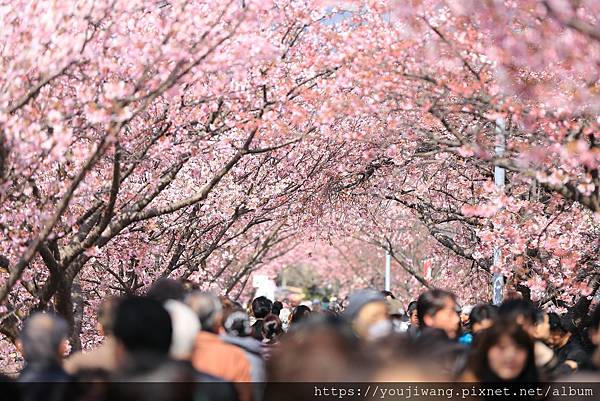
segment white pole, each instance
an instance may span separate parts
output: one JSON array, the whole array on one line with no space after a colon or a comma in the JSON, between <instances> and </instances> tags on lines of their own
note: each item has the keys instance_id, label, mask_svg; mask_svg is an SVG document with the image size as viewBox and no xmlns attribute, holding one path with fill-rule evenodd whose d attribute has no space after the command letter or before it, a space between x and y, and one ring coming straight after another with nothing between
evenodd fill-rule
<instances>
[{"instance_id":1,"label":"white pole","mask_svg":"<svg viewBox=\"0 0 600 401\"><path fill-rule=\"evenodd\" d=\"M506 141L505 122L504 118L498 118L496 121L496 140L495 153L498 158L503 155L505 151ZM494 272L492 280L492 300L494 305L502 304L503 296L504 279L502 275ZM501 189L505 186L505 169L496 165L494 168L494 180L496 188ZM500 250L497 246L494 248L493 259L493 263L494 267L498 267L500 263Z\"/></svg>"},{"instance_id":2,"label":"white pole","mask_svg":"<svg viewBox=\"0 0 600 401\"><path fill-rule=\"evenodd\" d=\"M497 118L496 121L496 135L497 139L495 148L495 152L496 156L503 156L505 151L506 143L505 122L504 118ZM505 169L496 165L494 168L494 179L496 187L500 189L504 188L505 182Z\"/></svg>"},{"instance_id":3,"label":"white pole","mask_svg":"<svg viewBox=\"0 0 600 401\"><path fill-rule=\"evenodd\" d=\"M391 255L389 251L390 250L386 250L386 255L385 276L385 290L387 291L391 291Z\"/></svg>"}]
</instances>

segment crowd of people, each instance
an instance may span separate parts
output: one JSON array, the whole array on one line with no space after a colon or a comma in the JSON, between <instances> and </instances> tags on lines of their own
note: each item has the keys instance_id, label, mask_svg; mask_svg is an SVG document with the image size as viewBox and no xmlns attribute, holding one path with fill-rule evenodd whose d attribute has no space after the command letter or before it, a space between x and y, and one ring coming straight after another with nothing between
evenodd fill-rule
<instances>
[{"instance_id":1,"label":"crowd of people","mask_svg":"<svg viewBox=\"0 0 600 401\"><path fill-rule=\"evenodd\" d=\"M162 279L142 297L104 298L97 314L99 331L105 339L96 349L66 354L69 327L62 318L51 313L37 312L25 320L17 346L24 358L24 366L18 378L3 378L3 399L38 400L221 400L262 401L269 396L269 383L328 382L465 382L484 385L498 384L539 383L576 376L581 382L600 378L600 306L588 317L585 328L578 327L565 316L545 312L524 299L510 299L498 306L487 304L460 307L454 294L440 289L427 290L403 310L391 292L366 289L351 294L343 306L326 300L315 309L305 305L292 306L259 296L246 308L230 299L199 291L189 291L176 280Z\"/></svg>"}]
</instances>

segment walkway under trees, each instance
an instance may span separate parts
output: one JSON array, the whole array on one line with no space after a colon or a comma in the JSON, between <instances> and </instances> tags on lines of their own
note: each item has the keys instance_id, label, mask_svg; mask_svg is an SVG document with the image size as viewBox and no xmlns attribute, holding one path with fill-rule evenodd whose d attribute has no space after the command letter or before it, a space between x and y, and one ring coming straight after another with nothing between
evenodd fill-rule
<instances>
[{"instance_id":1,"label":"walkway under trees","mask_svg":"<svg viewBox=\"0 0 600 401\"><path fill-rule=\"evenodd\" d=\"M586 310L599 285L600 147L600 57L599 2L577 2L578 6L556 8L553 1L526 0L504 5L500 2L426 0L414 5L402 2L347 1L333 9L327 1L302 3L285 0L148 2L143 0L34 2L15 0L0 9L0 262L0 330L4 349L15 340L22 320L34 309L53 307L72 327L71 343L75 350L83 346L81 334L93 329L87 316L108 293L134 294L161 277L183 278L236 298L244 295L252 272L310 260L334 279L376 274L359 270L382 264L366 263L360 247L391 252L400 285L453 287L464 300L488 297L486 285L495 268L506 276L508 286L535 300L561 309L577 305ZM495 165L507 169L506 187L495 188L492 175ZM346 248L325 260L314 241ZM507 150L500 156L494 151L499 128L504 130ZM494 268L491 257L496 246L501 253L501 262ZM423 277L423 263L432 265L432 278Z\"/></svg>"}]
</instances>

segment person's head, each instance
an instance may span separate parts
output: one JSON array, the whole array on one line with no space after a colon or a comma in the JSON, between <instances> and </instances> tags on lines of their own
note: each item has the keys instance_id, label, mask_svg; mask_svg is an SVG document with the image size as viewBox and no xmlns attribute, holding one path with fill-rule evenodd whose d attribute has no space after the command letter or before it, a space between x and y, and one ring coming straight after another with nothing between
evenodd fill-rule
<instances>
[{"instance_id":1,"label":"person's head","mask_svg":"<svg viewBox=\"0 0 600 401\"><path fill-rule=\"evenodd\" d=\"M417 339L412 337L395 333L390 335L365 344L365 361L373 372L370 376L369 380L379 381L408 382L433 380L438 381L448 380L449 378L441 374L439 360L431 353L424 357L420 350L420 344L417 344ZM440 356L436 352L435 356Z\"/></svg>"},{"instance_id":2,"label":"person's head","mask_svg":"<svg viewBox=\"0 0 600 401\"><path fill-rule=\"evenodd\" d=\"M264 296L256 297L252 302L252 313L256 319L262 319L267 316L271 312L273 304L269 299Z\"/></svg>"},{"instance_id":3,"label":"person's head","mask_svg":"<svg viewBox=\"0 0 600 401\"><path fill-rule=\"evenodd\" d=\"M289 320L289 324L291 325L295 325L309 317L311 313L311 311L309 307L305 305L298 305L298 306L294 308L290 316Z\"/></svg>"},{"instance_id":4,"label":"person's head","mask_svg":"<svg viewBox=\"0 0 600 401\"><path fill-rule=\"evenodd\" d=\"M452 339L456 338L459 330L459 317L456 308L456 302L454 294L440 289L435 289L424 292L420 295L417 302L417 313L420 326L440 329L446 332L447 336Z\"/></svg>"},{"instance_id":5,"label":"person's head","mask_svg":"<svg viewBox=\"0 0 600 401\"><path fill-rule=\"evenodd\" d=\"M250 324L250 320L248 315L243 309L239 308L230 310L223 315L223 326L225 331L230 335L237 337L249 337L252 333L252 328Z\"/></svg>"},{"instance_id":6,"label":"person's head","mask_svg":"<svg viewBox=\"0 0 600 401\"><path fill-rule=\"evenodd\" d=\"M390 300L386 300L387 307L388 313L390 317L396 319L400 319L404 316L404 312L401 301L396 299L392 299Z\"/></svg>"},{"instance_id":7,"label":"person's head","mask_svg":"<svg viewBox=\"0 0 600 401\"><path fill-rule=\"evenodd\" d=\"M471 324L470 319L470 314L473 309L473 305L466 305L461 308L460 313L460 319L461 323L463 326L467 326Z\"/></svg>"},{"instance_id":8,"label":"person's head","mask_svg":"<svg viewBox=\"0 0 600 401\"><path fill-rule=\"evenodd\" d=\"M275 314L270 314L265 317L262 327L263 338L268 340L272 340L277 336L283 333L282 324L280 320Z\"/></svg>"},{"instance_id":9,"label":"person's head","mask_svg":"<svg viewBox=\"0 0 600 401\"><path fill-rule=\"evenodd\" d=\"M272 306L272 310L271 313L277 316L279 316L280 311L283 309L283 305L281 301L275 301Z\"/></svg>"},{"instance_id":10,"label":"person's head","mask_svg":"<svg viewBox=\"0 0 600 401\"><path fill-rule=\"evenodd\" d=\"M563 319L557 314L552 312L553 313L548 313L549 327L549 336L547 341L550 346L555 348L559 348L566 344L571 337L571 333L568 328Z\"/></svg>"},{"instance_id":11,"label":"person's head","mask_svg":"<svg viewBox=\"0 0 600 401\"><path fill-rule=\"evenodd\" d=\"M154 299L138 297L130 297L120 301L117 308L114 329L114 336L118 341L125 354L146 353L152 353L163 356L167 356L171 346L172 332L171 317L161 303Z\"/></svg>"},{"instance_id":12,"label":"person's head","mask_svg":"<svg viewBox=\"0 0 600 401\"><path fill-rule=\"evenodd\" d=\"M201 330L217 334L219 333L222 320L222 307L218 297L212 294L204 292L193 292L186 300L187 305L196 313L200 322Z\"/></svg>"},{"instance_id":13,"label":"person's head","mask_svg":"<svg viewBox=\"0 0 600 401\"><path fill-rule=\"evenodd\" d=\"M535 340L547 342L550 336L550 324L549 315L541 309L536 309L536 320L532 332L530 333Z\"/></svg>"},{"instance_id":14,"label":"person's head","mask_svg":"<svg viewBox=\"0 0 600 401\"><path fill-rule=\"evenodd\" d=\"M335 300L331 300L329 303L328 310L334 314L338 315L341 313L342 309L342 308L339 301Z\"/></svg>"},{"instance_id":15,"label":"person's head","mask_svg":"<svg viewBox=\"0 0 600 401\"><path fill-rule=\"evenodd\" d=\"M520 292L515 290L509 289L504 293L503 302L505 302L511 300L523 300L523 294Z\"/></svg>"},{"instance_id":16,"label":"person's head","mask_svg":"<svg viewBox=\"0 0 600 401\"><path fill-rule=\"evenodd\" d=\"M356 371L357 365L353 363L359 347L356 337L346 319L323 314L313 316L297 326L281 337L280 346L274 348L271 358L267 366L267 373L268 381L343 381ZM288 394L281 397L289 398ZM297 396L293 399L302 399Z\"/></svg>"},{"instance_id":17,"label":"person's head","mask_svg":"<svg viewBox=\"0 0 600 401\"><path fill-rule=\"evenodd\" d=\"M522 299L515 298L504 301L501 305L498 310L499 317L504 320L511 322L514 322L523 327L524 330L531 334L536 320L536 309L532 303Z\"/></svg>"},{"instance_id":18,"label":"person's head","mask_svg":"<svg viewBox=\"0 0 600 401\"><path fill-rule=\"evenodd\" d=\"M112 336L114 331L114 327L117 307L120 300L120 298L112 296L103 299L98 309L97 313L98 329L101 334L105 336Z\"/></svg>"},{"instance_id":19,"label":"person's head","mask_svg":"<svg viewBox=\"0 0 600 401\"><path fill-rule=\"evenodd\" d=\"M65 353L68 344L67 339L69 332L69 328L67 323L62 317L48 313L36 312L26 319L23 325L18 345L22 352L24 358L27 363L42 361L57 361L61 359Z\"/></svg>"},{"instance_id":20,"label":"person's head","mask_svg":"<svg viewBox=\"0 0 600 401\"><path fill-rule=\"evenodd\" d=\"M351 322L353 328L358 336L362 338L372 338L387 334L391 329L391 324L388 314L388 307L384 296L379 292L367 289L356 292L350 295L347 308L344 312L345 317Z\"/></svg>"},{"instance_id":21,"label":"person's head","mask_svg":"<svg viewBox=\"0 0 600 401\"><path fill-rule=\"evenodd\" d=\"M172 358L178 360L186 360L190 359L198 332L200 331L200 322L193 310L188 306L178 301L172 300L168 300L163 304L170 316L172 327L172 340L169 353Z\"/></svg>"},{"instance_id":22,"label":"person's head","mask_svg":"<svg viewBox=\"0 0 600 401\"><path fill-rule=\"evenodd\" d=\"M411 301L408 306L407 310L407 314L409 319L410 324L416 327L418 327L419 323L419 321L417 313L417 301Z\"/></svg>"},{"instance_id":23,"label":"person's head","mask_svg":"<svg viewBox=\"0 0 600 401\"><path fill-rule=\"evenodd\" d=\"M222 306L223 314L227 313L230 310L238 308L239 306L237 303L228 297L223 295L219 295L218 298L221 305Z\"/></svg>"},{"instance_id":24,"label":"person's head","mask_svg":"<svg viewBox=\"0 0 600 401\"><path fill-rule=\"evenodd\" d=\"M156 300L162 304L166 301L170 299L179 301L183 301L185 294L185 289L184 285L180 281L167 278L161 278L154 283L147 291L146 296Z\"/></svg>"},{"instance_id":25,"label":"person's head","mask_svg":"<svg viewBox=\"0 0 600 401\"><path fill-rule=\"evenodd\" d=\"M491 305L487 304L479 304L474 306L470 314L469 319L473 333L476 334L492 326L494 321L497 316L497 308Z\"/></svg>"},{"instance_id":26,"label":"person's head","mask_svg":"<svg viewBox=\"0 0 600 401\"><path fill-rule=\"evenodd\" d=\"M482 332L470 362L470 370L484 383L495 382L523 382L532 383L537 382L539 377L535 362L533 341L527 332L519 325L514 322L498 321L488 329Z\"/></svg>"}]
</instances>

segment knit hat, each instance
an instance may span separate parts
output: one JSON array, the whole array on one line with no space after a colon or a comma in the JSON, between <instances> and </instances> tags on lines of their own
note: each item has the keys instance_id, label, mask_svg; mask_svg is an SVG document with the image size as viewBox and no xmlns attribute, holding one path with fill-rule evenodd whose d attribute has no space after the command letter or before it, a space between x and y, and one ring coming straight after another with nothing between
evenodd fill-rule
<instances>
[{"instance_id":1,"label":"knit hat","mask_svg":"<svg viewBox=\"0 0 600 401\"><path fill-rule=\"evenodd\" d=\"M365 290L360 290L351 294L348 300L348 305L343 314L349 320L353 320L358 314L363 307L368 304L374 302L385 302L385 299L381 292L371 289L363 289Z\"/></svg>"},{"instance_id":2,"label":"knit hat","mask_svg":"<svg viewBox=\"0 0 600 401\"><path fill-rule=\"evenodd\" d=\"M470 315L470 314L474 307L474 305L466 305L462 307L461 312L463 314Z\"/></svg>"},{"instance_id":3,"label":"knit hat","mask_svg":"<svg viewBox=\"0 0 600 401\"><path fill-rule=\"evenodd\" d=\"M183 359L191 355L195 342L197 334L201 328L199 320L197 316L192 309L183 303L175 300L169 299L164 304L164 308L168 311L171 318L172 330L172 338L169 352L172 358Z\"/></svg>"}]
</instances>

